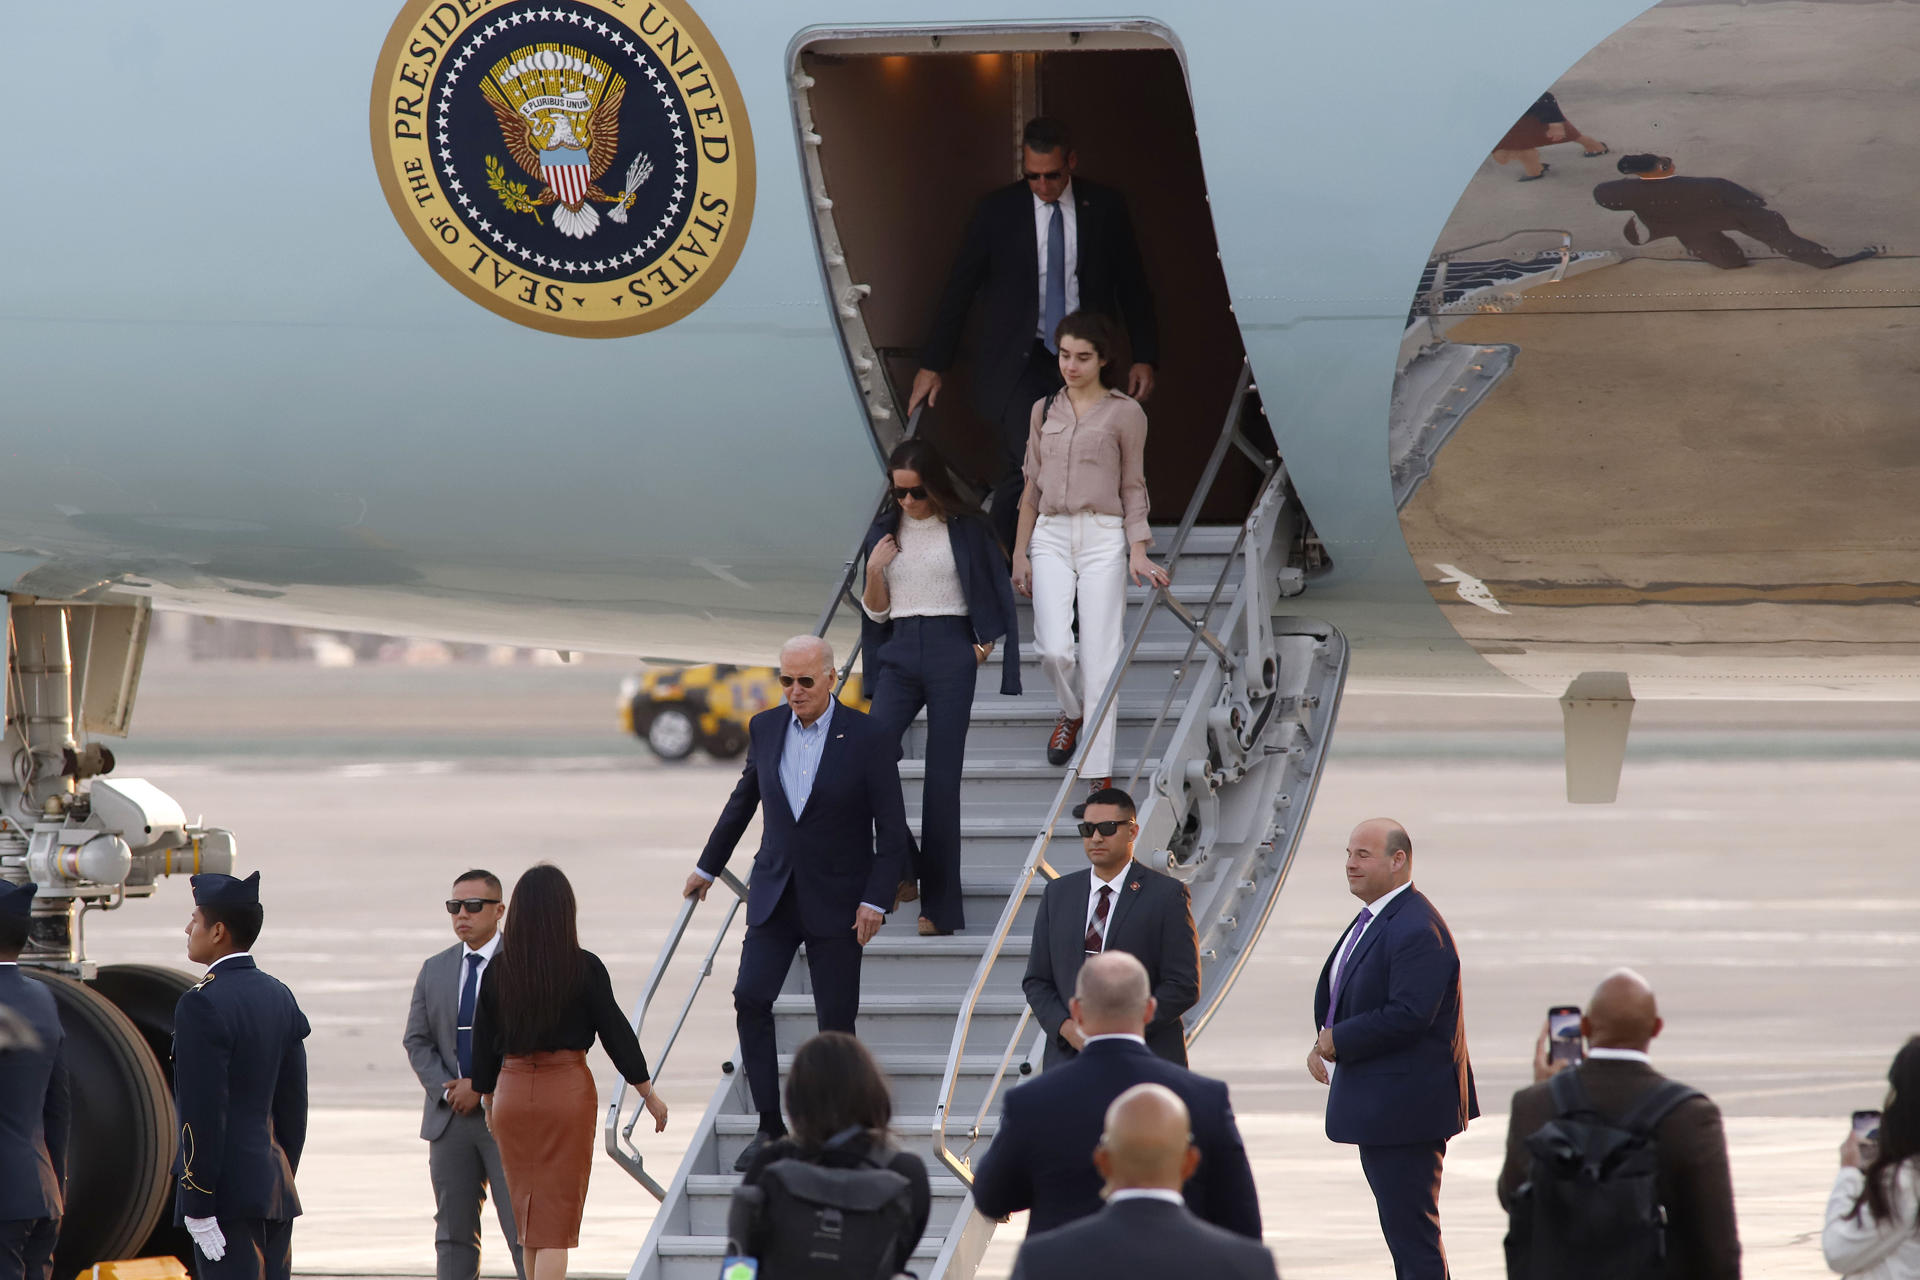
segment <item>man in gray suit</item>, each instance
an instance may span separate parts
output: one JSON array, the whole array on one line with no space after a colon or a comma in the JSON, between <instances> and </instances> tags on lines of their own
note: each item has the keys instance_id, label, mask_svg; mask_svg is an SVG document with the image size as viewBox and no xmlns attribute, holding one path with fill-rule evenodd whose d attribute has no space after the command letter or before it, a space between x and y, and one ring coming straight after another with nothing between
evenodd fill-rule
<instances>
[{"instance_id":1,"label":"man in gray suit","mask_svg":"<svg viewBox=\"0 0 1920 1280\"><path fill-rule=\"evenodd\" d=\"M500 944L499 928L505 909L501 880L488 871L476 870L464 874L453 884L453 895L445 904L459 942L425 961L414 987L404 1041L410 1062L426 1093L420 1136L430 1143L429 1169L436 1198L437 1280L477 1280L480 1269L481 1212L490 1189L519 1280L526 1278L500 1156L470 1082L473 1018L483 974Z\"/></svg>"}]
</instances>

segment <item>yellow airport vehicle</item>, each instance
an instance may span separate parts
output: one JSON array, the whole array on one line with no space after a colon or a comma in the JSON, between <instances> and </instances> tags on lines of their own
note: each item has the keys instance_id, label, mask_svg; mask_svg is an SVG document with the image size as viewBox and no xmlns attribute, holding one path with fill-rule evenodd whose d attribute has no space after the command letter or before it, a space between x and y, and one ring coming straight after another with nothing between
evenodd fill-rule
<instances>
[{"instance_id":1,"label":"yellow airport vehicle","mask_svg":"<svg viewBox=\"0 0 1920 1280\"><path fill-rule=\"evenodd\" d=\"M743 752L748 742L748 723L752 716L785 701L774 666L696 665L649 667L622 680L616 706L623 728L645 741L657 757L670 761L684 760L700 747L717 759L732 759ZM840 693L841 702L865 711L867 705L860 675L854 674Z\"/></svg>"}]
</instances>

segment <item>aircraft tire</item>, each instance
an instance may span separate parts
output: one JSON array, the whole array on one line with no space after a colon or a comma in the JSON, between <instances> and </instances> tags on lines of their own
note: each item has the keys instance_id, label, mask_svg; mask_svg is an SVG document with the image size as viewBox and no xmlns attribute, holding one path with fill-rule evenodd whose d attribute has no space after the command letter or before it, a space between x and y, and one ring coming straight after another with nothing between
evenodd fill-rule
<instances>
[{"instance_id":1,"label":"aircraft tire","mask_svg":"<svg viewBox=\"0 0 1920 1280\"><path fill-rule=\"evenodd\" d=\"M105 996L74 979L37 969L28 970L54 993L66 1036L65 1055L74 1101L69 1141L66 1209L54 1262L56 1275L73 1276L101 1261L135 1257L169 1208L174 1150L174 1112L163 1072L140 1029Z\"/></svg>"},{"instance_id":2,"label":"aircraft tire","mask_svg":"<svg viewBox=\"0 0 1920 1280\"><path fill-rule=\"evenodd\" d=\"M102 966L92 985L134 1023L159 1063L171 1097L172 1075L172 1042L175 1009L180 996L199 980L194 974L164 966L124 964ZM146 1257L175 1256L193 1271L193 1242L185 1228L175 1223L171 1210L165 1212L137 1256Z\"/></svg>"}]
</instances>

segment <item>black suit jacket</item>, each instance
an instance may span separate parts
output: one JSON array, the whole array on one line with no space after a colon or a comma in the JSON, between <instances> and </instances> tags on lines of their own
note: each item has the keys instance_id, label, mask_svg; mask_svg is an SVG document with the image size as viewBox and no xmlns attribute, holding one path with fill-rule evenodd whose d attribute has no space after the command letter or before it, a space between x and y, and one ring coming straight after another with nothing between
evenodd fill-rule
<instances>
[{"instance_id":1,"label":"black suit jacket","mask_svg":"<svg viewBox=\"0 0 1920 1280\"><path fill-rule=\"evenodd\" d=\"M45 984L26 975L18 966L0 966L0 1003L27 1023L41 1042L39 1049L0 1051L0 1221L59 1219L63 1211L70 1104L69 1079L62 1051L64 1033L55 999Z\"/></svg>"},{"instance_id":2,"label":"black suit jacket","mask_svg":"<svg viewBox=\"0 0 1920 1280\"><path fill-rule=\"evenodd\" d=\"M920 356L923 368L944 372L953 363L969 309L977 294L984 300L985 322L976 364L976 401L983 414L997 421L1002 416L1027 360L1039 323L1038 246L1032 194L1024 180L988 193L975 208ZM1075 205L1079 306L1124 321L1134 361L1152 364L1159 361L1158 334L1153 305L1125 200L1119 192L1075 176L1071 185Z\"/></svg>"},{"instance_id":3,"label":"black suit jacket","mask_svg":"<svg viewBox=\"0 0 1920 1280\"><path fill-rule=\"evenodd\" d=\"M1147 868L1135 860L1113 905L1106 937L1107 949L1131 953L1144 964L1159 1008L1145 1035L1147 1046L1162 1058L1183 1066L1188 1063L1182 1015L1197 1002L1199 975L1198 945L1186 884ZM1077 1053L1058 1032L1070 1016L1069 1003L1084 959L1091 869L1081 869L1050 882L1043 893L1034 924L1033 941L1022 987L1038 1023L1047 1033L1044 1069L1052 1069Z\"/></svg>"},{"instance_id":4,"label":"black suit jacket","mask_svg":"<svg viewBox=\"0 0 1920 1280\"><path fill-rule=\"evenodd\" d=\"M1262 1236L1258 1194L1230 1103L1228 1086L1161 1059L1139 1043L1125 1038L1092 1041L1076 1058L1007 1093L998 1132L975 1171L973 1190L976 1206L988 1217L1001 1218L1021 1210L1031 1210L1027 1231L1031 1235L1100 1213L1102 1180L1090 1159L1103 1131L1105 1112L1114 1099L1136 1084L1157 1083L1172 1089L1188 1107L1194 1142L1202 1154L1199 1167L1183 1189L1189 1207L1200 1219L1256 1240Z\"/></svg>"},{"instance_id":5,"label":"black suit jacket","mask_svg":"<svg viewBox=\"0 0 1920 1280\"><path fill-rule=\"evenodd\" d=\"M176 1218L209 1216L287 1221L301 1214L294 1179L306 1135L308 1105L305 1042L311 1027L285 985L259 970L249 955L220 961L200 983L180 996L174 1020L174 1095L181 1128L176 1163Z\"/></svg>"},{"instance_id":6,"label":"black suit jacket","mask_svg":"<svg viewBox=\"0 0 1920 1280\"><path fill-rule=\"evenodd\" d=\"M1350 930L1344 931L1320 974L1315 997L1315 1026L1331 1028L1337 1060L1327 1104L1326 1131L1331 1141L1367 1145L1390 1145L1443 1140L1461 1132L1480 1112L1465 1037L1460 960L1449 930L1432 904L1411 885L1385 906L1360 939L1342 976L1339 1008L1328 1010L1329 975Z\"/></svg>"},{"instance_id":7,"label":"black suit jacket","mask_svg":"<svg viewBox=\"0 0 1920 1280\"><path fill-rule=\"evenodd\" d=\"M1659 1194L1668 1214L1668 1276L1673 1280L1739 1280L1740 1250L1725 1136L1718 1107L1703 1095L1680 1104L1657 1126ZM1575 1069L1595 1109L1604 1117L1617 1120L1668 1080L1648 1065L1629 1060L1589 1059ZM1514 1195L1530 1176L1531 1159L1526 1139L1558 1113L1547 1082L1517 1091L1512 1102L1505 1164L1497 1186L1500 1205L1511 1210Z\"/></svg>"},{"instance_id":8,"label":"black suit jacket","mask_svg":"<svg viewBox=\"0 0 1920 1280\"><path fill-rule=\"evenodd\" d=\"M796 893L805 931L814 936L837 936L851 930L861 901L888 909L910 859L909 833L897 768L898 744L881 742L867 715L844 705L834 706L827 740L807 804L797 820L780 781L780 757L793 714L785 704L752 717L744 769L697 863L701 870L717 877L758 808L762 811L764 831L749 882L748 924L764 924L790 882Z\"/></svg>"},{"instance_id":9,"label":"black suit jacket","mask_svg":"<svg viewBox=\"0 0 1920 1280\"><path fill-rule=\"evenodd\" d=\"M1164 1201L1141 1198L1109 1203L1096 1215L1043 1234L1029 1234L1019 1249L1011 1274L1013 1280L1159 1280L1183 1276L1213 1280L1278 1280L1272 1254L1261 1244L1195 1218L1189 1210Z\"/></svg>"},{"instance_id":10,"label":"black suit jacket","mask_svg":"<svg viewBox=\"0 0 1920 1280\"><path fill-rule=\"evenodd\" d=\"M985 517L960 514L947 520L950 549L966 600L975 643L982 644L1003 640L1001 694L1016 697L1022 692L1020 679L1019 619L1012 589L1010 564ZM869 696L877 686L878 666L876 655L893 634L893 622L875 622L862 611L862 645L864 683ZM881 539L897 534L902 513L898 506L891 506L876 519L862 542L860 557L865 559Z\"/></svg>"}]
</instances>

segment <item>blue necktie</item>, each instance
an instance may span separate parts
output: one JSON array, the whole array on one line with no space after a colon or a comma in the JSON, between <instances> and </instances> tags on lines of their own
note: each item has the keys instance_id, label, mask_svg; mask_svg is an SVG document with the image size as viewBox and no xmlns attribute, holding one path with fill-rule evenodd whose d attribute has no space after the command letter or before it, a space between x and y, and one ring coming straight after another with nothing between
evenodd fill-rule
<instances>
[{"instance_id":1,"label":"blue necktie","mask_svg":"<svg viewBox=\"0 0 1920 1280\"><path fill-rule=\"evenodd\" d=\"M1057 354L1056 329L1066 313L1064 216L1060 203L1056 200L1053 204L1047 232L1047 266L1044 297L1043 324L1043 341L1048 351Z\"/></svg>"},{"instance_id":2,"label":"blue necktie","mask_svg":"<svg viewBox=\"0 0 1920 1280\"><path fill-rule=\"evenodd\" d=\"M477 996L478 974L483 957L474 951L466 954L467 968L459 1000L457 1019L457 1055L460 1078L471 1079L472 1045L472 1034Z\"/></svg>"},{"instance_id":3,"label":"blue necktie","mask_svg":"<svg viewBox=\"0 0 1920 1280\"><path fill-rule=\"evenodd\" d=\"M1340 960L1338 969L1333 978L1330 991L1327 1018L1329 1025L1335 1020L1337 1001L1354 950L1372 916L1370 908L1362 908Z\"/></svg>"}]
</instances>

